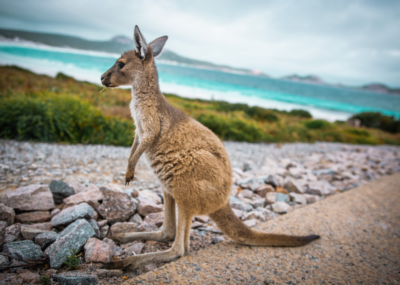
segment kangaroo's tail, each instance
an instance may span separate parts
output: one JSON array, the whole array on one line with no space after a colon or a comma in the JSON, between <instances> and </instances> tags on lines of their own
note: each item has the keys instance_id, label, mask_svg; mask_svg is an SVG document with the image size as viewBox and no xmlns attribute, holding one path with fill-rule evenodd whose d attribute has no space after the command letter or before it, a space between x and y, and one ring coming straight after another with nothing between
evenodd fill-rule
<instances>
[{"instance_id":1,"label":"kangaroo's tail","mask_svg":"<svg viewBox=\"0 0 400 285\"><path fill-rule=\"evenodd\" d=\"M271 234L254 231L248 227L238 218L234 214L228 202L227 204L215 212L210 214L209 216L226 235L238 243L249 245L266 246L293 247L305 245L321 237L317 235L299 236L294 236L275 234Z\"/></svg>"}]
</instances>

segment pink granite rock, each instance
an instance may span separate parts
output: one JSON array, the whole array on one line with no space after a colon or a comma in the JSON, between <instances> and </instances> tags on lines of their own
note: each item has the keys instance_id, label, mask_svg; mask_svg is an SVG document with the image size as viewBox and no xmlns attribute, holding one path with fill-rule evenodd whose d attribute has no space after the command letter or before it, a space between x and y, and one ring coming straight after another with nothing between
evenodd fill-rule
<instances>
[{"instance_id":1,"label":"pink granite rock","mask_svg":"<svg viewBox=\"0 0 400 285\"><path fill-rule=\"evenodd\" d=\"M144 247L144 244L140 242L137 242L124 249L125 254L129 255L136 254L136 255L141 253Z\"/></svg>"},{"instance_id":2,"label":"pink granite rock","mask_svg":"<svg viewBox=\"0 0 400 285\"><path fill-rule=\"evenodd\" d=\"M164 213L160 212L158 213L153 213L149 214L145 217L144 222L148 222L147 223L156 225L158 227L162 226L164 219Z\"/></svg>"},{"instance_id":3,"label":"pink granite rock","mask_svg":"<svg viewBox=\"0 0 400 285\"><path fill-rule=\"evenodd\" d=\"M49 211L34 211L32 212L28 212L16 215L16 222L21 223L28 223L26 224L33 223L39 223L46 222L50 220L51 216Z\"/></svg>"},{"instance_id":4,"label":"pink granite rock","mask_svg":"<svg viewBox=\"0 0 400 285\"><path fill-rule=\"evenodd\" d=\"M7 192L4 197L5 205L14 209L24 211L39 211L50 210L55 207L52 194L48 186L46 185L35 184L29 186L21 187L15 190Z\"/></svg>"},{"instance_id":5,"label":"pink granite rock","mask_svg":"<svg viewBox=\"0 0 400 285\"><path fill-rule=\"evenodd\" d=\"M147 216L148 214L162 212L163 208L162 205L158 205L146 199L139 198L138 211L138 213L142 216Z\"/></svg>"},{"instance_id":6,"label":"pink granite rock","mask_svg":"<svg viewBox=\"0 0 400 285\"><path fill-rule=\"evenodd\" d=\"M83 185L77 180L74 178L72 177L68 179L67 183L73 190L75 194L82 193L80 192L85 192L89 190L88 187L87 187Z\"/></svg>"},{"instance_id":7,"label":"pink granite rock","mask_svg":"<svg viewBox=\"0 0 400 285\"><path fill-rule=\"evenodd\" d=\"M130 222L117 222L111 226L110 232L110 236L113 236L117 234L127 233L134 232L139 232L138 226L136 223Z\"/></svg>"},{"instance_id":8,"label":"pink granite rock","mask_svg":"<svg viewBox=\"0 0 400 285\"><path fill-rule=\"evenodd\" d=\"M99 240L95 238L90 238L86 243L84 247L85 251L85 261L88 262L99 262L103 263L110 262L112 257L112 250L110 245Z\"/></svg>"},{"instance_id":9,"label":"pink granite rock","mask_svg":"<svg viewBox=\"0 0 400 285\"><path fill-rule=\"evenodd\" d=\"M45 231L50 231L52 230L52 226L51 222L44 222L46 223L42 223L30 224L29 227L42 230Z\"/></svg>"},{"instance_id":10,"label":"pink granite rock","mask_svg":"<svg viewBox=\"0 0 400 285\"><path fill-rule=\"evenodd\" d=\"M149 223L144 221L141 225L140 223L139 230L142 232L148 232L157 231L159 230L157 226L155 224Z\"/></svg>"},{"instance_id":11,"label":"pink granite rock","mask_svg":"<svg viewBox=\"0 0 400 285\"><path fill-rule=\"evenodd\" d=\"M64 209L69 207L83 203L87 203L88 204L95 209L96 209L100 206L99 201L104 199L103 198L103 194L98 190L93 190L91 191L81 192L77 194L70 196L69 197L64 199L63 201L65 204Z\"/></svg>"},{"instance_id":12,"label":"pink granite rock","mask_svg":"<svg viewBox=\"0 0 400 285\"><path fill-rule=\"evenodd\" d=\"M136 204L129 195L125 193L115 192L105 187L101 187L100 190L103 195L103 202L98 208L98 212L103 218L108 220L110 223L117 222L124 222L132 216L135 212L136 208Z\"/></svg>"}]
</instances>

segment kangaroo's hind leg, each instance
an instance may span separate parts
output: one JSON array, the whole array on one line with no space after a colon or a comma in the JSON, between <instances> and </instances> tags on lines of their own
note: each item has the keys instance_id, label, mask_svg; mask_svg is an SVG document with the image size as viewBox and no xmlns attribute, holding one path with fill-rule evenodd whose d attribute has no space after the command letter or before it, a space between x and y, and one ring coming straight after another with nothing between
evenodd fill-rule
<instances>
[{"instance_id":1,"label":"kangaroo's hind leg","mask_svg":"<svg viewBox=\"0 0 400 285\"><path fill-rule=\"evenodd\" d=\"M149 232L139 232L119 234L109 237L112 239L120 242L125 243L137 240L146 240L161 241L159 242L174 240L176 231L176 222L175 203L175 199L171 195L164 191L164 220L163 225L161 231Z\"/></svg>"},{"instance_id":2,"label":"kangaroo's hind leg","mask_svg":"<svg viewBox=\"0 0 400 285\"><path fill-rule=\"evenodd\" d=\"M158 252L138 255L129 257L119 261L114 261L106 264L101 268L106 269L119 269L123 268L127 270L132 270L150 263L159 262L165 262L174 260L185 255L185 236L189 235L190 229L191 224L192 214L186 211L181 211L178 204L178 224L175 241L170 249L166 251L162 252Z\"/></svg>"}]
</instances>

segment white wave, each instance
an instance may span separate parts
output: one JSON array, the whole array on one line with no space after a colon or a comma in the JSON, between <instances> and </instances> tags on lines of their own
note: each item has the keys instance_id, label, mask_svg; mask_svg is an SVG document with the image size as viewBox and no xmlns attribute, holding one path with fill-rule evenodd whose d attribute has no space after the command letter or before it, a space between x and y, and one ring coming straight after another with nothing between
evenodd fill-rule
<instances>
[{"instance_id":1,"label":"white wave","mask_svg":"<svg viewBox=\"0 0 400 285\"><path fill-rule=\"evenodd\" d=\"M67 46L63 47L59 47L51 46L40 43L25 40L17 38L10 39L0 36L0 46L26 47L56 52L69 53L86 55L102 57L116 58L116 59L120 57L120 54L89 50L83 50L70 47Z\"/></svg>"},{"instance_id":2,"label":"white wave","mask_svg":"<svg viewBox=\"0 0 400 285\"><path fill-rule=\"evenodd\" d=\"M234 91L223 92L189 86L179 85L172 83L164 82L160 79L160 88L163 93L169 93L188 98L196 98L210 100L217 100L226 101L232 103L244 103L250 106L257 106L269 109L273 109L289 111L296 109L301 109L309 111L313 118L324 119L329 121L342 120L347 120L352 114L350 113L319 108L274 100L260 98L255 96L246 96Z\"/></svg>"}]
</instances>

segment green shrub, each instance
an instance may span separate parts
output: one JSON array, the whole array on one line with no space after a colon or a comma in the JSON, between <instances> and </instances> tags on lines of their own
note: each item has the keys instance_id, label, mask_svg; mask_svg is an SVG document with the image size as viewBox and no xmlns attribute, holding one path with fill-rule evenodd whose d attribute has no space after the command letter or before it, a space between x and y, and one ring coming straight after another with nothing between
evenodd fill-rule
<instances>
[{"instance_id":1,"label":"green shrub","mask_svg":"<svg viewBox=\"0 0 400 285\"><path fill-rule=\"evenodd\" d=\"M370 136L370 133L368 131L361 129L351 128L349 128L345 130L346 132L360 136Z\"/></svg>"},{"instance_id":2,"label":"green shrub","mask_svg":"<svg viewBox=\"0 0 400 285\"><path fill-rule=\"evenodd\" d=\"M309 129L323 129L331 127L331 123L327 121L320 119L314 119L316 120L305 121L305 126Z\"/></svg>"},{"instance_id":3,"label":"green shrub","mask_svg":"<svg viewBox=\"0 0 400 285\"><path fill-rule=\"evenodd\" d=\"M77 251L76 248L73 248L73 249L69 251L69 255L67 255L67 260L63 262L63 263L67 265L67 270L79 269L78 268L80 267L80 263L79 256L82 254L77 255Z\"/></svg>"},{"instance_id":4,"label":"green shrub","mask_svg":"<svg viewBox=\"0 0 400 285\"><path fill-rule=\"evenodd\" d=\"M235 116L220 115L214 114L202 114L196 119L201 123L210 129L222 139L225 140L239 141L256 142L263 140L264 136L264 133L261 127L260 127L252 121L248 121L243 118Z\"/></svg>"},{"instance_id":5,"label":"green shrub","mask_svg":"<svg viewBox=\"0 0 400 285\"><path fill-rule=\"evenodd\" d=\"M295 116L305 118L312 118L312 116L308 111L300 109L294 109L287 113L290 114L288 115Z\"/></svg>"},{"instance_id":6,"label":"green shrub","mask_svg":"<svg viewBox=\"0 0 400 285\"><path fill-rule=\"evenodd\" d=\"M51 283L50 277L48 275L44 275L44 276L39 277L39 283L42 285L50 285Z\"/></svg>"},{"instance_id":7,"label":"green shrub","mask_svg":"<svg viewBox=\"0 0 400 285\"><path fill-rule=\"evenodd\" d=\"M44 96L24 96L22 95L9 98L0 98L0 137L8 139L31 140L36 140L48 142L59 142L99 144L130 145L133 137L132 123L128 121L122 121L115 118L107 118L102 115L100 110L93 108L89 103L70 96L57 95L53 94Z\"/></svg>"},{"instance_id":8,"label":"green shrub","mask_svg":"<svg viewBox=\"0 0 400 285\"><path fill-rule=\"evenodd\" d=\"M397 133L400 132L400 120L394 120L396 119L392 116L387 116L382 114L378 112L362 112L351 117L352 119L355 118L360 120L362 125L363 126L371 128L376 128L389 132L393 133Z\"/></svg>"}]
</instances>

